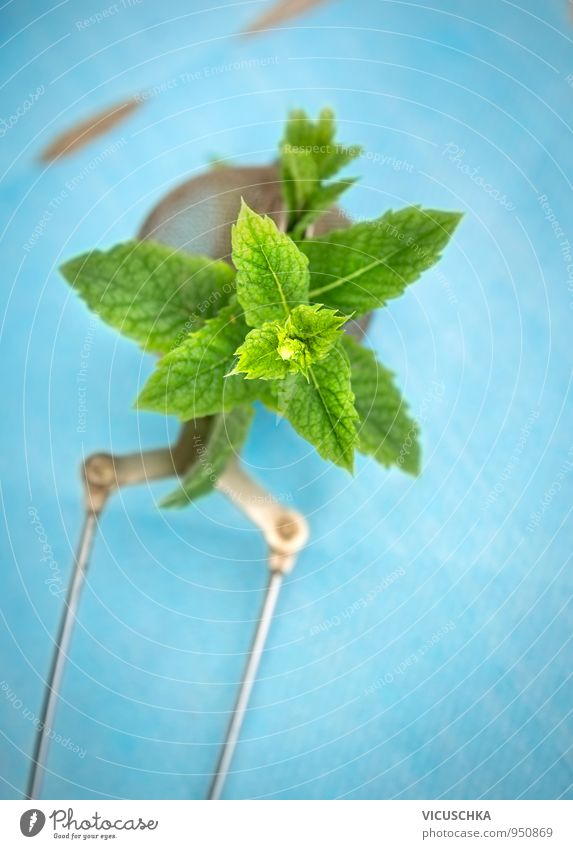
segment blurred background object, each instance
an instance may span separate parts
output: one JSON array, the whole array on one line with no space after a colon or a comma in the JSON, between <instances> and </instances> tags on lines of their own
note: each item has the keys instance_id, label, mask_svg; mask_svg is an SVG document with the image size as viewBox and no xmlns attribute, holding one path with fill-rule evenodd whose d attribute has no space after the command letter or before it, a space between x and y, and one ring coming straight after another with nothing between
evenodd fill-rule
<instances>
[{"instance_id":1,"label":"blurred background object","mask_svg":"<svg viewBox=\"0 0 573 849\"><path fill-rule=\"evenodd\" d=\"M47 163L60 157L66 156L87 144L94 139L104 134L115 127L140 105L137 100L128 100L126 102L100 112L76 125L59 135L41 153L41 160Z\"/></svg>"},{"instance_id":2,"label":"blurred background object","mask_svg":"<svg viewBox=\"0 0 573 849\"><path fill-rule=\"evenodd\" d=\"M242 31L242 35L246 36L255 34L274 27L301 15L317 6L326 0L279 0L279 2L270 3L260 15L253 20L254 21Z\"/></svg>"}]
</instances>

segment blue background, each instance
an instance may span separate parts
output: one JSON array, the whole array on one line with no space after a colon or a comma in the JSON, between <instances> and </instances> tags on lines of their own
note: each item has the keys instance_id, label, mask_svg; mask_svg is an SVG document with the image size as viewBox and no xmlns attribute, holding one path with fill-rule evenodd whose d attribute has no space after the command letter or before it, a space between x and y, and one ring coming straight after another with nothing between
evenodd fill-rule
<instances>
[{"instance_id":1,"label":"blue background","mask_svg":"<svg viewBox=\"0 0 573 849\"><path fill-rule=\"evenodd\" d=\"M153 204L183 177L201 170L213 154L247 164L272 160L287 108L334 106L344 141L362 143L371 154L354 165L362 180L344 206L357 218L415 202L467 213L441 264L375 318L367 340L394 371L423 428L424 473L417 481L361 458L354 478L324 464L286 424L261 411L244 455L254 475L308 516L313 536L285 588L226 791L229 798L573 798L570 563L573 472L571 381L573 274L566 244L571 228L573 28L565 0L386 2L338 0L250 40L234 37L265 5L249 1L216 8L170 0L121 6L102 23L77 24L107 6L100 1L54 4L32 1L9 4L2 12L2 116L6 121L40 84L45 93L2 137L2 492L3 524L0 718L1 794L20 798L62 602L45 584L51 574L29 513L37 511L64 586L81 522L79 462L91 450L127 451L164 444L177 426L129 407L154 361L92 318L58 276L58 264L78 252L129 238ZM184 512L157 511L155 502L173 486L170 481L123 491L110 502L94 552L55 729L72 742L51 747L45 798L201 798L206 794L266 580L262 539L221 495L213 495ZM38 163L37 154L63 129L102 108L154 86L163 87L110 133L49 168ZM88 351L86 433L78 433L78 379L83 349ZM539 199L544 194L564 234L556 234ZM47 210L49 217L32 247L26 244Z\"/></svg>"}]
</instances>

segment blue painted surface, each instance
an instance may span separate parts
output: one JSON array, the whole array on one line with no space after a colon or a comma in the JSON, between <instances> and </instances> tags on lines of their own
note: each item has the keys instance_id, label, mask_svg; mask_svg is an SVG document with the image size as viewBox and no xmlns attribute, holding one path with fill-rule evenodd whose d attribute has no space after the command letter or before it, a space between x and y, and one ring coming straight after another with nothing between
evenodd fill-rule
<instances>
[{"instance_id":1,"label":"blue painted surface","mask_svg":"<svg viewBox=\"0 0 573 849\"><path fill-rule=\"evenodd\" d=\"M280 31L244 41L231 38L262 6L252 2L211 10L171 0L121 7L104 21L83 26L83 19L102 10L101 0L56 6L42 0L4 8L2 115L6 121L39 85L46 88L28 112L3 134L2 225L2 482L3 520L0 735L2 796L18 798L22 792L53 641L62 606L45 581L58 575L64 586L81 520L77 469L81 456L97 449L124 451L163 444L175 428L157 416L135 414L129 406L153 361L90 317L58 276L57 265L75 252L129 238L153 203L184 176L201 169L211 153L248 163L271 159L287 107L334 105L344 140L361 142L370 153L355 169L364 179L348 197L347 209L357 217L413 202L465 210L466 217L442 263L373 322L368 341L395 371L423 426L424 475L416 481L360 460L355 478L327 466L284 424L261 412L246 449L246 462L263 482L308 514L313 536L284 592L227 789L230 798L572 798L571 511L573 484L571 381L572 260L567 256L571 227L573 28L564 2L338 2L324 5ZM124 491L111 502L102 523L65 683L45 790L46 798L200 798L205 794L256 617L265 579L263 542L218 494L183 512L158 512L154 504L170 483ZM154 85L161 87L130 120L65 161L45 169L34 158L56 132L103 106ZM86 361L87 431L78 433L78 380L83 350ZM539 196L545 196L563 233L555 234ZM35 532L40 522L52 554L46 555Z\"/></svg>"}]
</instances>

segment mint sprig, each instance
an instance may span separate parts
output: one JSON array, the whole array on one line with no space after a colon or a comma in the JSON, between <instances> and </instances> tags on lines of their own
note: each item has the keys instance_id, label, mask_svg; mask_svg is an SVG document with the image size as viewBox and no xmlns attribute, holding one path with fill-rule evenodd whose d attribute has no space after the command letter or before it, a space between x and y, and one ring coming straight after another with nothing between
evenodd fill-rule
<instances>
[{"instance_id":1,"label":"mint sprig","mask_svg":"<svg viewBox=\"0 0 573 849\"><path fill-rule=\"evenodd\" d=\"M331 178L362 151L358 146L346 147L336 142L334 115L324 109L315 123L302 111L291 113L280 148L280 166L287 217L287 232L280 231L274 221L243 204L232 232L232 265L186 254L152 242L129 242L106 251L94 251L67 262L61 270L66 279L101 318L149 351L163 354L137 400L137 407L187 420L211 415L211 430L178 490L166 499L165 506L182 506L210 491L232 455L240 450L248 434L256 401L285 417L322 457L352 472L356 451L415 475L420 469L419 431L390 373L370 351L345 334L345 322L382 306L401 293L440 258L461 217L458 213L411 207L314 238L308 227L335 202L352 180L333 182Z\"/></svg>"},{"instance_id":2,"label":"mint sprig","mask_svg":"<svg viewBox=\"0 0 573 849\"><path fill-rule=\"evenodd\" d=\"M277 379L285 377L289 374L303 373L308 379L310 366L324 358L334 346L341 335L341 328L347 319L336 312L317 304L309 305L302 304L294 308L283 322L267 322L262 327L253 329L246 337L244 342L236 351L238 361L233 373L244 373L247 378Z\"/></svg>"}]
</instances>

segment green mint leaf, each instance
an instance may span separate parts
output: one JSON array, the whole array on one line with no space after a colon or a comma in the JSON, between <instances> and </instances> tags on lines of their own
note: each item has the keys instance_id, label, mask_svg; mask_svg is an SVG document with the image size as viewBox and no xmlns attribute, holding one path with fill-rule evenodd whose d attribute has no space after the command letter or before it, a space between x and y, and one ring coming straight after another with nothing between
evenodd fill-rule
<instances>
[{"instance_id":1,"label":"green mint leaf","mask_svg":"<svg viewBox=\"0 0 573 849\"><path fill-rule=\"evenodd\" d=\"M268 321L284 319L293 307L308 300L309 273L307 259L287 235L279 231L272 219L255 214L243 201L237 222L233 227L232 235L233 261L237 270L237 297L245 312L245 319L248 325L258 327Z\"/></svg>"},{"instance_id":2,"label":"green mint leaf","mask_svg":"<svg viewBox=\"0 0 573 849\"><path fill-rule=\"evenodd\" d=\"M353 471L354 449L357 443L357 427L358 415L354 406L354 397L351 387L349 362L341 346L337 346L321 362L313 364L309 369L309 381L302 374L294 375L281 382L276 404L278 411L288 419L298 433L316 447L322 457L333 462L349 471Z\"/></svg>"},{"instance_id":3,"label":"green mint leaf","mask_svg":"<svg viewBox=\"0 0 573 849\"><path fill-rule=\"evenodd\" d=\"M136 402L138 408L178 416L183 420L187 420L226 411L256 398L256 383L245 381L242 376L228 376L232 368L237 348L244 338L247 330L242 313L237 304L233 302L222 309L216 317L207 321L204 326L187 337L182 344L161 359Z\"/></svg>"},{"instance_id":4,"label":"green mint leaf","mask_svg":"<svg viewBox=\"0 0 573 849\"><path fill-rule=\"evenodd\" d=\"M289 214L289 223L294 224L297 219L295 213L306 208L308 200L317 190L320 184L316 163L311 151L303 147L298 148L293 145L284 144L281 151L281 173L283 194Z\"/></svg>"},{"instance_id":5,"label":"green mint leaf","mask_svg":"<svg viewBox=\"0 0 573 849\"><path fill-rule=\"evenodd\" d=\"M341 327L347 319L333 310L323 308L319 305L300 305L295 307L284 322L270 322L251 331L237 351L238 363L233 373L245 373L247 378L280 379L285 377L290 373L302 372L307 378L310 365L323 359L334 346L342 335Z\"/></svg>"},{"instance_id":6,"label":"green mint leaf","mask_svg":"<svg viewBox=\"0 0 573 849\"><path fill-rule=\"evenodd\" d=\"M407 472L416 475L420 472L420 448L418 440L419 430L415 421L409 416L407 407L394 383L393 374L379 363L372 351L363 347L353 339L346 335L343 342L351 367L351 381L355 399L355 405L360 417L358 450L362 453L373 456L378 462L387 467L395 465Z\"/></svg>"},{"instance_id":7,"label":"green mint leaf","mask_svg":"<svg viewBox=\"0 0 573 849\"><path fill-rule=\"evenodd\" d=\"M292 310L290 315L284 324L283 342L291 339L303 342L310 356L310 363L318 362L333 348L342 335L341 329L348 317L340 314L335 310L326 308L319 304L301 305Z\"/></svg>"},{"instance_id":8,"label":"green mint leaf","mask_svg":"<svg viewBox=\"0 0 573 849\"><path fill-rule=\"evenodd\" d=\"M335 141L336 128L333 111L323 108L317 121L313 122L302 109L290 113L280 147L283 194L288 213L288 230L302 237L306 228L338 199L342 192L354 182L347 179L331 187L323 183L360 154L363 148L357 146L346 147Z\"/></svg>"},{"instance_id":9,"label":"green mint leaf","mask_svg":"<svg viewBox=\"0 0 573 849\"><path fill-rule=\"evenodd\" d=\"M146 350L163 353L172 349L190 332L201 326L205 320L213 316L229 299L234 290L234 271L227 264L204 257L187 255L160 244L145 241L122 243L106 251L93 251L70 260L61 267L62 274L93 311L124 335L136 341Z\"/></svg>"},{"instance_id":10,"label":"green mint leaf","mask_svg":"<svg viewBox=\"0 0 573 849\"><path fill-rule=\"evenodd\" d=\"M320 112L318 120L314 123L303 110L293 110L289 115L281 145L282 164L296 168L296 163L306 157L313 161L316 178L322 180L332 177L342 168L362 153L362 149L359 145L345 146L336 141L336 122L332 109L325 108Z\"/></svg>"},{"instance_id":11,"label":"green mint leaf","mask_svg":"<svg viewBox=\"0 0 573 849\"><path fill-rule=\"evenodd\" d=\"M280 356L278 351L279 343L279 322L269 322L259 328L255 328L248 333L243 343L235 353L239 360L232 374L244 373L247 379L253 379L260 378L268 380L273 379L281 379L287 376L290 371L288 360Z\"/></svg>"},{"instance_id":12,"label":"green mint leaf","mask_svg":"<svg viewBox=\"0 0 573 849\"><path fill-rule=\"evenodd\" d=\"M181 482L180 486L160 503L164 507L183 507L200 497L209 493L213 488L230 459L239 452L247 437L254 414L253 407L239 407L229 412L216 416L205 440L198 434L194 439L194 446L198 455L196 460Z\"/></svg>"},{"instance_id":13,"label":"green mint leaf","mask_svg":"<svg viewBox=\"0 0 573 849\"><path fill-rule=\"evenodd\" d=\"M305 202L307 207L305 211L301 212L300 216L291 231L293 239L302 239L309 226L334 205L344 191L356 182L356 178L352 178L325 185L319 185L312 194ZM300 210L304 208L301 203Z\"/></svg>"},{"instance_id":14,"label":"green mint leaf","mask_svg":"<svg viewBox=\"0 0 573 849\"><path fill-rule=\"evenodd\" d=\"M347 315L353 312L360 315L385 304L387 300L398 296L428 268L439 260L441 252L450 239L461 217L459 213L447 212L410 207L396 212L390 211L377 220L357 224L346 229L333 231L323 237L299 243L300 249L309 257L311 276L310 298L336 308Z\"/></svg>"}]
</instances>

